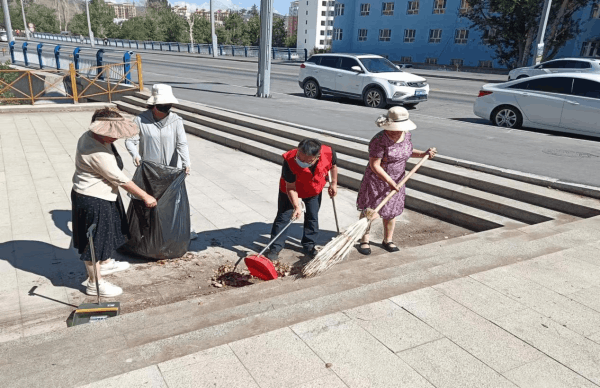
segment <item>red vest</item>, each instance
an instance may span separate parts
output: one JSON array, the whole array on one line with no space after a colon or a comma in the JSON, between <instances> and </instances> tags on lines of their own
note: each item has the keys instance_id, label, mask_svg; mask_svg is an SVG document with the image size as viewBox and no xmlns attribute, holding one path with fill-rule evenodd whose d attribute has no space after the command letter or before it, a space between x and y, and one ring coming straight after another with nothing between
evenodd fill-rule
<instances>
[{"instance_id":1,"label":"red vest","mask_svg":"<svg viewBox=\"0 0 600 388\"><path fill-rule=\"evenodd\" d=\"M287 162L291 170L296 176L296 188L299 198L307 198L315 196L321 193L326 184L328 173L332 168L332 149L322 144L320 156L316 166L314 176L309 168L303 168L299 166L295 160L298 150L294 149L283 154L283 157ZM280 182L280 191L286 194L286 183L282 176Z\"/></svg>"}]
</instances>

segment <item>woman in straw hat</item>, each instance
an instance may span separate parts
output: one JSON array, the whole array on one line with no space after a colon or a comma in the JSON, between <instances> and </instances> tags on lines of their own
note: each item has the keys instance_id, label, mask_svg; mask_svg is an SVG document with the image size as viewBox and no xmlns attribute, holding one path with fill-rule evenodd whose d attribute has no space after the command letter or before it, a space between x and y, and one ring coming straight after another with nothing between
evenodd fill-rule
<instances>
[{"instance_id":1,"label":"woman in straw hat","mask_svg":"<svg viewBox=\"0 0 600 388\"><path fill-rule=\"evenodd\" d=\"M395 224L395 218L403 213L405 200L405 188L396 189L396 184L404 177L406 164L410 157L424 157L427 153L432 159L437 152L434 147L426 151L413 150L410 131L416 129L416 125L410 120L408 111L402 107L393 107L387 113L376 120L376 125L384 129L372 138L369 145L369 162L362 180L357 200L357 207L361 214L361 218L367 216L366 210L375 208L389 193L391 189L399 192L377 213L383 220L384 233L383 248L389 252L395 252L399 250L393 242L393 236ZM371 252L368 228L361 240L358 252L368 256Z\"/></svg>"},{"instance_id":2,"label":"woman in straw hat","mask_svg":"<svg viewBox=\"0 0 600 388\"><path fill-rule=\"evenodd\" d=\"M129 268L129 263L116 261L111 258L117 248L127 241L128 227L125 210L117 187L121 187L138 198L142 199L149 208L157 205L157 200L141 189L122 172L123 163L113 143L120 138L130 137L138 133L138 128L133 122L126 120L117 112L107 108L95 111L89 130L82 135L78 141L75 162L75 171L71 196L72 202L72 215L73 245L78 251L87 268L88 276L86 292L89 295L97 295L93 274L90 249L88 245L87 230L92 224L96 224L96 230L93 239L96 257L98 261L96 271L98 275L100 296L112 297L122 294L122 289L102 279L102 276Z\"/></svg>"}]
</instances>

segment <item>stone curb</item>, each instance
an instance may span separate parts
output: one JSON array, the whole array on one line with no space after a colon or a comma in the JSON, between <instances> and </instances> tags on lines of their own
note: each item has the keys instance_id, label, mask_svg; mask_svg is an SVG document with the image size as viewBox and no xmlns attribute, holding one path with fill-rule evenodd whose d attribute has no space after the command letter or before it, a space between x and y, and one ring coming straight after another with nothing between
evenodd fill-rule
<instances>
[{"instance_id":1,"label":"stone curb","mask_svg":"<svg viewBox=\"0 0 600 388\"><path fill-rule=\"evenodd\" d=\"M113 103L103 103L95 102L93 103L65 104L54 104L30 105L0 106L0 114L11 114L34 113L40 113L71 112L92 111L106 107L113 108L117 105Z\"/></svg>"}]
</instances>

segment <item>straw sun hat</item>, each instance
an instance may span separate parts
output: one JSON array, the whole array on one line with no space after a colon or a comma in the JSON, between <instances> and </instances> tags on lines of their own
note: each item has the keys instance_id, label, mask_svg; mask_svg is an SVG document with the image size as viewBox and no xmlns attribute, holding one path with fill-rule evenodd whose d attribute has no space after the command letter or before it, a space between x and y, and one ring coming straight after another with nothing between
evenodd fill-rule
<instances>
[{"instance_id":1,"label":"straw sun hat","mask_svg":"<svg viewBox=\"0 0 600 388\"><path fill-rule=\"evenodd\" d=\"M377 126L389 131L409 131L413 130L417 128L416 124L409 119L409 113L405 108L397 106L389 109L386 115L383 115L377 118L376 123Z\"/></svg>"},{"instance_id":2,"label":"straw sun hat","mask_svg":"<svg viewBox=\"0 0 600 388\"><path fill-rule=\"evenodd\" d=\"M98 135L109 137L117 139L122 138L129 138L139 133L139 127L133 122L121 117L120 118L98 117L89 127L90 131Z\"/></svg>"}]
</instances>

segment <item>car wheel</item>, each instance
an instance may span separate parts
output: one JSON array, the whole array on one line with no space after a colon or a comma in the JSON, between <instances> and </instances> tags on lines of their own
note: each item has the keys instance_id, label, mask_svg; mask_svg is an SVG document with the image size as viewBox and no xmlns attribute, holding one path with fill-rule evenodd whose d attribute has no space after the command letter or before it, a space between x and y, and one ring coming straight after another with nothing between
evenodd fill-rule
<instances>
[{"instance_id":1,"label":"car wheel","mask_svg":"<svg viewBox=\"0 0 600 388\"><path fill-rule=\"evenodd\" d=\"M526 75L521 75L516 78L518 80L519 79L528 78L528 76Z\"/></svg>"},{"instance_id":2,"label":"car wheel","mask_svg":"<svg viewBox=\"0 0 600 388\"><path fill-rule=\"evenodd\" d=\"M497 108L492 115L492 121L496 126L501 127L509 128L513 129L520 128L523 122L523 117L519 110L511 106L502 106Z\"/></svg>"},{"instance_id":3,"label":"car wheel","mask_svg":"<svg viewBox=\"0 0 600 388\"><path fill-rule=\"evenodd\" d=\"M304 87L304 95L309 98L314 99L320 98L321 94L320 88L316 81L312 80L310 80L305 82Z\"/></svg>"},{"instance_id":4,"label":"car wheel","mask_svg":"<svg viewBox=\"0 0 600 388\"><path fill-rule=\"evenodd\" d=\"M403 104L403 107L407 109L411 109L415 108L418 104Z\"/></svg>"},{"instance_id":5,"label":"car wheel","mask_svg":"<svg viewBox=\"0 0 600 388\"><path fill-rule=\"evenodd\" d=\"M364 104L369 107L376 108L384 108L387 104L385 94L378 88L371 88L366 91L364 98Z\"/></svg>"}]
</instances>

